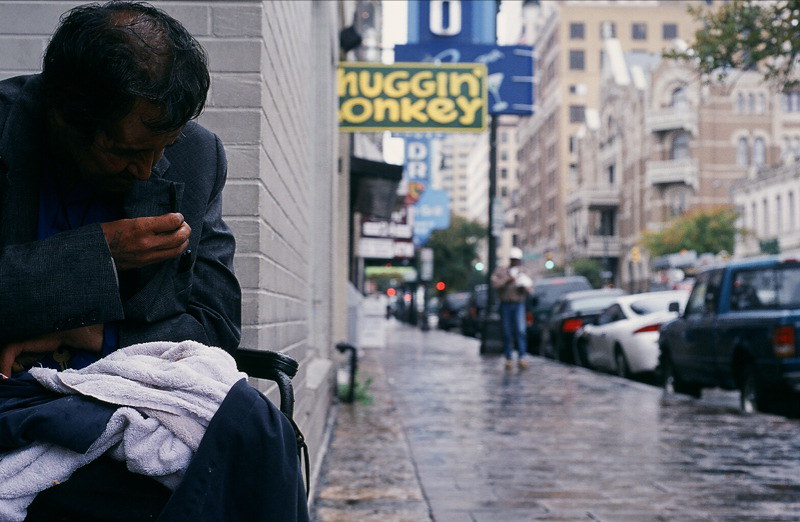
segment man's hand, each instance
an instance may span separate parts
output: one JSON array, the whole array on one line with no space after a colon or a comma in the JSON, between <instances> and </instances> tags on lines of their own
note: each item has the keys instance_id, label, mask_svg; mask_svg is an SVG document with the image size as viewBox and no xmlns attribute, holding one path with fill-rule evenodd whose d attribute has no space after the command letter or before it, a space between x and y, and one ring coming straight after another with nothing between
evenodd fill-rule
<instances>
[{"instance_id":1,"label":"man's hand","mask_svg":"<svg viewBox=\"0 0 800 522\"><path fill-rule=\"evenodd\" d=\"M25 359L25 354L44 354L52 352L62 346L66 346L96 352L100 352L103 340L103 324L99 324L91 326L51 333L29 340L10 343L0 348L0 373L7 377L11 375L14 362L21 356Z\"/></svg>"},{"instance_id":2,"label":"man's hand","mask_svg":"<svg viewBox=\"0 0 800 522\"><path fill-rule=\"evenodd\" d=\"M139 268L179 256L188 246L191 229L180 213L169 213L161 216L126 219L110 222L100 223L117 267L121 271L135 268Z\"/></svg>"}]
</instances>

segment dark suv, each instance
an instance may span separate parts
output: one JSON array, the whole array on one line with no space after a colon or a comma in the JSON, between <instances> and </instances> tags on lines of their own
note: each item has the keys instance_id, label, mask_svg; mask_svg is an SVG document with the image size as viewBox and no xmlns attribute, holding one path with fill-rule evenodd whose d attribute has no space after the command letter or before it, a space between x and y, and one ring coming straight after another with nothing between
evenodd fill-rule
<instances>
[{"instance_id":1,"label":"dark suv","mask_svg":"<svg viewBox=\"0 0 800 522\"><path fill-rule=\"evenodd\" d=\"M724 266L709 268L698 275L683 314L676 319L662 326L659 341L661 352L661 366L666 390L699 396L703 387L718 387L740 391L741 408L745 411L763 410L796 415L800 412L800 355L798 351L800 320L800 260L775 256L732 262Z\"/></svg>"},{"instance_id":2,"label":"dark suv","mask_svg":"<svg viewBox=\"0 0 800 522\"><path fill-rule=\"evenodd\" d=\"M542 330L547 321L558 298L569 292L587 290L592 288L588 280L583 276L563 276L537 279L534 284L534 290L528 298L526 309L528 353L540 354Z\"/></svg>"}]
</instances>

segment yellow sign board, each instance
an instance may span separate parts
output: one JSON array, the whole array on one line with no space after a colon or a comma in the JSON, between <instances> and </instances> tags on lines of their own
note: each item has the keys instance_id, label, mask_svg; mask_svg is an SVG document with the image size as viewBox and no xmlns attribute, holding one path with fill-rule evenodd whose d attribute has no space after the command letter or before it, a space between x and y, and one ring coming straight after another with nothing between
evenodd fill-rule
<instances>
[{"instance_id":1,"label":"yellow sign board","mask_svg":"<svg viewBox=\"0 0 800 522\"><path fill-rule=\"evenodd\" d=\"M362 62L349 62L340 64L338 70L339 130L354 132L374 132L388 130L406 132L480 132L486 128L487 112L486 65L476 63L460 63L436 65L431 63L398 63L390 65Z\"/></svg>"}]
</instances>

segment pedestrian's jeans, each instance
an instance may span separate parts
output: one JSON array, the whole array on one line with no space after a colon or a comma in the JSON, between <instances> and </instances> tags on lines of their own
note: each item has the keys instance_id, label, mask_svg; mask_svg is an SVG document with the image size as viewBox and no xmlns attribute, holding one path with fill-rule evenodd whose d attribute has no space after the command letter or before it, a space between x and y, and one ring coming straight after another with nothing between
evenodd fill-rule
<instances>
[{"instance_id":1,"label":"pedestrian's jeans","mask_svg":"<svg viewBox=\"0 0 800 522\"><path fill-rule=\"evenodd\" d=\"M510 360L513 356L513 345L516 340L518 354L520 359L524 356L527 350L525 311L524 302L500 302L500 311L503 333L503 343L505 358Z\"/></svg>"}]
</instances>

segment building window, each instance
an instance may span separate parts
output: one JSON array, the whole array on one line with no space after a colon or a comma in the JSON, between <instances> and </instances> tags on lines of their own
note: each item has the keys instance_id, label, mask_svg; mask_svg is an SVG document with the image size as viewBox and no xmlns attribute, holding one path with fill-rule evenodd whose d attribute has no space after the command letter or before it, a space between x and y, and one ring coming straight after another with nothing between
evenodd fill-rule
<instances>
[{"instance_id":1,"label":"building window","mask_svg":"<svg viewBox=\"0 0 800 522\"><path fill-rule=\"evenodd\" d=\"M508 171L506 168L502 168L501 171L501 178L503 179L507 179L508 175Z\"/></svg>"},{"instance_id":2,"label":"building window","mask_svg":"<svg viewBox=\"0 0 800 522\"><path fill-rule=\"evenodd\" d=\"M787 196L788 212L788 225L789 231L794 231L796 222L795 215L795 205L794 192L790 191Z\"/></svg>"},{"instance_id":3,"label":"building window","mask_svg":"<svg viewBox=\"0 0 800 522\"><path fill-rule=\"evenodd\" d=\"M570 123L583 123L585 120L585 106L581 105L569 105L569 117Z\"/></svg>"},{"instance_id":4,"label":"building window","mask_svg":"<svg viewBox=\"0 0 800 522\"><path fill-rule=\"evenodd\" d=\"M736 157L737 165L744 166L749 165L749 146L747 138L742 137L737 140L737 146Z\"/></svg>"},{"instance_id":5,"label":"building window","mask_svg":"<svg viewBox=\"0 0 800 522\"><path fill-rule=\"evenodd\" d=\"M508 154L506 150L502 150L500 154L500 159L503 161L507 161L508 159Z\"/></svg>"},{"instance_id":6,"label":"building window","mask_svg":"<svg viewBox=\"0 0 800 522\"><path fill-rule=\"evenodd\" d=\"M754 94L750 93L749 95L748 93L748 111L751 115L752 114L756 113L756 99Z\"/></svg>"},{"instance_id":7,"label":"building window","mask_svg":"<svg viewBox=\"0 0 800 522\"><path fill-rule=\"evenodd\" d=\"M507 187L501 187L501 197L506 198L508 195L508 191Z\"/></svg>"},{"instance_id":8,"label":"building window","mask_svg":"<svg viewBox=\"0 0 800 522\"><path fill-rule=\"evenodd\" d=\"M751 206L751 215L752 229L757 235L757 226L758 222L757 217L757 205L754 201Z\"/></svg>"},{"instance_id":9,"label":"building window","mask_svg":"<svg viewBox=\"0 0 800 522\"><path fill-rule=\"evenodd\" d=\"M671 23L664 23L662 27L662 34L664 40L672 40L678 37L678 29L677 24Z\"/></svg>"},{"instance_id":10,"label":"building window","mask_svg":"<svg viewBox=\"0 0 800 522\"><path fill-rule=\"evenodd\" d=\"M746 106L745 97L743 93L738 93L736 100L736 112L742 114L740 113L745 113L746 109Z\"/></svg>"},{"instance_id":11,"label":"building window","mask_svg":"<svg viewBox=\"0 0 800 522\"><path fill-rule=\"evenodd\" d=\"M763 167L766 162L766 148L764 139L762 137L758 137L754 139L753 150L753 163L758 167Z\"/></svg>"},{"instance_id":12,"label":"building window","mask_svg":"<svg viewBox=\"0 0 800 522\"><path fill-rule=\"evenodd\" d=\"M600 31L601 39L616 38L616 23L609 21L605 21L600 23Z\"/></svg>"},{"instance_id":13,"label":"building window","mask_svg":"<svg viewBox=\"0 0 800 522\"><path fill-rule=\"evenodd\" d=\"M764 114L766 111L766 96L762 93L758 93L757 97L756 110L758 114Z\"/></svg>"},{"instance_id":14,"label":"building window","mask_svg":"<svg viewBox=\"0 0 800 522\"><path fill-rule=\"evenodd\" d=\"M783 218L782 211L783 213L781 196L777 194L775 204L776 202L776 221L777 233L780 234L783 232Z\"/></svg>"},{"instance_id":15,"label":"building window","mask_svg":"<svg viewBox=\"0 0 800 522\"><path fill-rule=\"evenodd\" d=\"M608 179L608 183L612 186L615 182L615 164L610 164L607 169Z\"/></svg>"},{"instance_id":16,"label":"building window","mask_svg":"<svg viewBox=\"0 0 800 522\"><path fill-rule=\"evenodd\" d=\"M685 159L690 157L689 144L689 134L686 132L679 132L673 136L670 152L670 159L675 160Z\"/></svg>"},{"instance_id":17,"label":"building window","mask_svg":"<svg viewBox=\"0 0 800 522\"><path fill-rule=\"evenodd\" d=\"M581 40L585 38L585 28L584 23L577 22L573 23L570 23L569 29L570 33L570 39L581 39Z\"/></svg>"},{"instance_id":18,"label":"building window","mask_svg":"<svg viewBox=\"0 0 800 522\"><path fill-rule=\"evenodd\" d=\"M647 24L642 22L635 22L631 24L631 36L633 40L647 40Z\"/></svg>"},{"instance_id":19,"label":"building window","mask_svg":"<svg viewBox=\"0 0 800 522\"><path fill-rule=\"evenodd\" d=\"M585 70L585 52L582 50L569 50L569 70Z\"/></svg>"},{"instance_id":20,"label":"building window","mask_svg":"<svg viewBox=\"0 0 800 522\"><path fill-rule=\"evenodd\" d=\"M763 217L763 236L768 236L770 233L770 226L769 219L768 202L766 198L762 201L763 211L762 210Z\"/></svg>"},{"instance_id":21,"label":"building window","mask_svg":"<svg viewBox=\"0 0 800 522\"><path fill-rule=\"evenodd\" d=\"M671 105L673 108L680 109L688 107L688 97L686 89L681 86L673 90L671 97Z\"/></svg>"}]
</instances>

